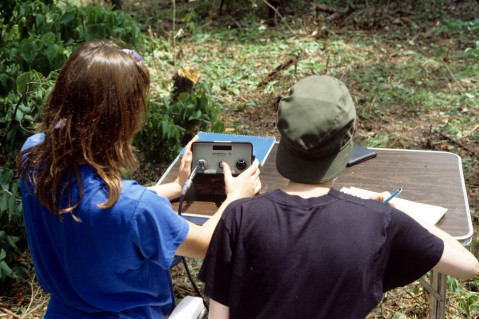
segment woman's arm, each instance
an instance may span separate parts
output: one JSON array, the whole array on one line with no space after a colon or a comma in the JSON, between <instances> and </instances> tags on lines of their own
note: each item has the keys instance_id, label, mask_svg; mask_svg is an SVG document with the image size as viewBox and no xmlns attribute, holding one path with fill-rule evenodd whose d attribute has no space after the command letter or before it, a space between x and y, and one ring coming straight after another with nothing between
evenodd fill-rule
<instances>
[{"instance_id":1,"label":"woman's arm","mask_svg":"<svg viewBox=\"0 0 479 319\"><path fill-rule=\"evenodd\" d=\"M229 307L215 301L216 300L210 299L209 311L209 315L208 319L228 319L229 317Z\"/></svg>"},{"instance_id":2,"label":"woman's arm","mask_svg":"<svg viewBox=\"0 0 479 319\"><path fill-rule=\"evenodd\" d=\"M259 192L261 188L259 164L258 160L255 160L249 168L236 177L232 176L230 168L227 163L223 163L223 168L226 194L227 196L225 200L214 215L210 217L208 221L201 226L189 222L189 229L187 237L183 243L177 249L176 254L180 256L199 258L204 258L210 241L215 228L225 208L233 201L241 198L253 196ZM183 187L191 171L192 156L191 147L192 143L199 140L197 135L185 146L184 154L181 160L178 176L173 182L165 184L156 185L148 188L155 191L161 196L165 197L171 200L179 197Z\"/></svg>"},{"instance_id":3,"label":"woman's arm","mask_svg":"<svg viewBox=\"0 0 479 319\"><path fill-rule=\"evenodd\" d=\"M235 200L253 196L259 192L261 188L261 183L259 177L260 172L257 158L249 168L236 177L232 176L230 168L227 163L223 163L223 167L225 182L225 190L227 195L226 199L219 208L217 212L206 222L201 226L189 222L190 228L186 239L177 249L176 254L181 256L197 258L204 258L212 236L217 224L221 217L223 212L228 205Z\"/></svg>"},{"instance_id":4,"label":"woman's arm","mask_svg":"<svg viewBox=\"0 0 479 319\"><path fill-rule=\"evenodd\" d=\"M199 137L195 136L185 147L184 154L181 159L179 170L177 178L172 182L165 184L155 185L147 188L155 191L159 195L164 197L171 201L172 200L180 197L181 192L184 185L187 179L190 174L191 170L192 155L191 148L192 143L198 141Z\"/></svg>"},{"instance_id":5,"label":"woman's arm","mask_svg":"<svg viewBox=\"0 0 479 319\"><path fill-rule=\"evenodd\" d=\"M181 192L182 188L178 182L174 181L169 183L156 185L148 187L150 189L154 191L159 195L166 198L171 201L179 197Z\"/></svg>"}]
</instances>

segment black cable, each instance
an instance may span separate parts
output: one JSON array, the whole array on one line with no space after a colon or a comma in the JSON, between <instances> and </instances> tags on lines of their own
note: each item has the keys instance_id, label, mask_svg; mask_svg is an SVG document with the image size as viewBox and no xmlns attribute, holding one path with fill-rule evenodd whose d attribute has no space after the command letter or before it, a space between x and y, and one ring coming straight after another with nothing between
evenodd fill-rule
<instances>
[{"instance_id":1,"label":"black cable","mask_svg":"<svg viewBox=\"0 0 479 319\"><path fill-rule=\"evenodd\" d=\"M206 162L203 160L199 160L194 169L191 173L186 182L182 190L177 214L181 216L182 206L184 199L184 197L189 189L191 185L193 179L196 174L200 169L204 169ZM201 294L198 288L193 279L186 261L186 258L182 256L181 258L185 268L188 277L194 289L197 296L201 298L206 309L209 311L209 306L204 298Z\"/></svg>"},{"instance_id":2,"label":"black cable","mask_svg":"<svg viewBox=\"0 0 479 319\"><path fill-rule=\"evenodd\" d=\"M202 159L200 159L195 166L195 167L186 180L181 192L181 197L184 197L191 186L192 184L193 179L196 175L197 173L200 169L204 169L206 166L206 161Z\"/></svg>"}]
</instances>

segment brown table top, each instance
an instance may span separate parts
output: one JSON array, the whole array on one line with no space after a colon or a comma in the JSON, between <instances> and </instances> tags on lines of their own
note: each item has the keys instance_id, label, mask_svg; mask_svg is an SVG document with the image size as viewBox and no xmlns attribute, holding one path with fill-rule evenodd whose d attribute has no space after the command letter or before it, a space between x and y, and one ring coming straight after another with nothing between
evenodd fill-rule
<instances>
[{"instance_id":1,"label":"brown table top","mask_svg":"<svg viewBox=\"0 0 479 319\"><path fill-rule=\"evenodd\" d=\"M445 215L436 225L466 245L471 241L473 231L462 170L461 158L451 152L384 149L374 149L379 155L375 158L347 168L334 182L334 188L339 190L343 187L356 187L376 192L387 191L391 193L397 189L402 188L401 198L428 204L441 206L448 209ZM287 182L276 170L275 161L278 144L276 142L261 170L261 176L262 187L260 194L286 186ZM187 195L182 208L183 213L206 215L213 215L220 203L208 201L198 201L192 196ZM165 183L173 181L177 175L179 163L178 157L172 164L159 183ZM178 210L178 202L172 202L173 208Z\"/></svg>"}]
</instances>

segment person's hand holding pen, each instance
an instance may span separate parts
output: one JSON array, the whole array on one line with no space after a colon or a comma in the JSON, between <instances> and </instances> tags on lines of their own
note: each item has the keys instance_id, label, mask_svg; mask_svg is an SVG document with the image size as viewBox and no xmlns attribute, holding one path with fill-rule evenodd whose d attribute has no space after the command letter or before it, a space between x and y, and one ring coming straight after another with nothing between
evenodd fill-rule
<instances>
[{"instance_id":1,"label":"person's hand holding pen","mask_svg":"<svg viewBox=\"0 0 479 319\"><path fill-rule=\"evenodd\" d=\"M399 188L392 194L388 192L384 192L378 193L375 194L370 196L370 200L371 199L383 202L383 203L387 203L389 202L398 195L402 192L402 188ZM395 206L396 206L394 202L389 203L394 207Z\"/></svg>"},{"instance_id":2,"label":"person's hand holding pen","mask_svg":"<svg viewBox=\"0 0 479 319\"><path fill-rule=\"evenodd\" d=\"M399 201L395 201L394 198L402 192L402 188L399 188L392 194L388 192L383 192L375 194L370 196L370 199L380 201L384 203L388 203L395 208L404 212L407 212L406 208L405 208L401 206Z\"/></svg>"},{"instance_id":3,"label":"person's hand holding pen","mask_svg":"<svg viewBox=\"0 0 479 319\"><path fill-rule=\"evenodd\" d=\"M388 202L398 195L402 192L402 188L400 188L397 190L391 195L384 200L383 199L383 203L387 203Z\"/></svg>"}]
</instances>

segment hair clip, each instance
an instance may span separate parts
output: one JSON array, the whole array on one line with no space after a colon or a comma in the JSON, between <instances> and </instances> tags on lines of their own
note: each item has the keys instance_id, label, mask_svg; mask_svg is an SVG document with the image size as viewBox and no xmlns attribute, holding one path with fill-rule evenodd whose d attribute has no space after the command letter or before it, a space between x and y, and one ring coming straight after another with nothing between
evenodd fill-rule
<instances>
[{"instance_id":1,"label":"hair clip","mask_svg":"<svg viewBox=\"0 0 479 319\"><path fill-rule=\"evenodd\" d=\"M143 59L135 50L129 49L122 49L120 50L130 55L135 61L141 65L142 65L142 61Z\"/></svg>"},{"instance_id":2,"label":"hair clip","mask_svg":"<svg viewBox=\"0 0 479 319\"><path fill-rule=\"evenodd\" d=\"M58 129L63 127L65 123L65 119L63 118L59 120L55 125L54 129Z\"/></svg>"}]
</instances>

